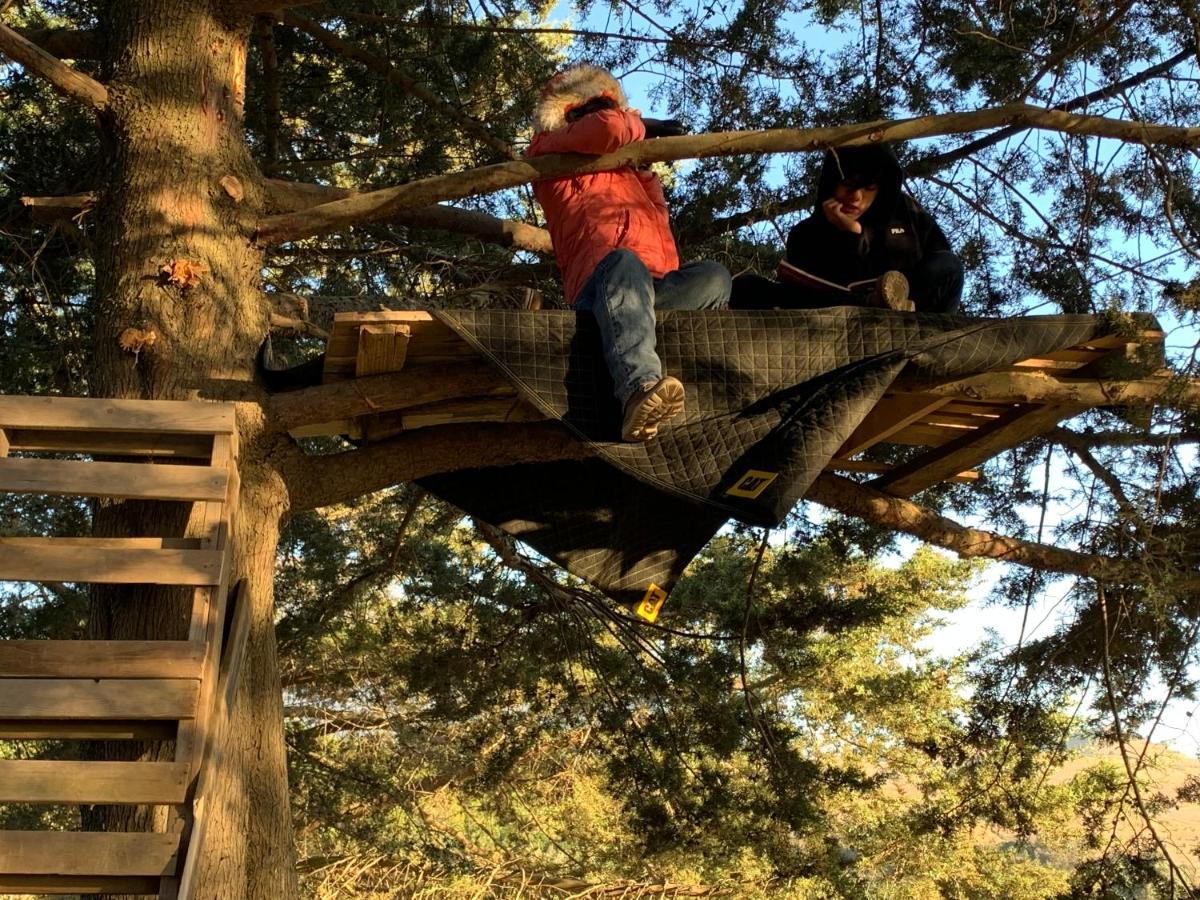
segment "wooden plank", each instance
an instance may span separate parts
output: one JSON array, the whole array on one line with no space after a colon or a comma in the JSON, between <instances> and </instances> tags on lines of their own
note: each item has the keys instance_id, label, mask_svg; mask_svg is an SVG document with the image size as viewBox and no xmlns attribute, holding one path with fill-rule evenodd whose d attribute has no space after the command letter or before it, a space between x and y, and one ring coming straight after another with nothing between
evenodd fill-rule
<instances>
[{"instance_id":1,"label":"wooden plank","mask_svg":"<svg viewBox=\"0 0 1200 900\"><path fill-rule=\"evenodd\" d=\"M867 415L834 456L840 458L849 458L882 441L916 421L929 412L949 402L948 398L924 394L889 394Z\"/></svg>"},{"instance_id":2,"label":"wooden plank","mask_svg":"<svg viewBox=\"0 0 1200 900\"><path fill-rule=\"evenodd\" d=\"M0 803L72 804L175 804L184 802L187 789L188 775L187 766L169 762L112 762L40 760L0 760Z\"/></svg>"},{"instance_id":3,"label":"wooden plank","mask_svg":"<svg viewBox=\"0 0 1200 900\"><path fill-rule=\"evenodd\" d=\"M84 678L97 679L112 678L199 679L205 650L203 641L180 641L2 640L0 644L0 678Z\"/></svg>"},{"instance_id":4,"label":"wooden plank","mask_svg":"<svg viewBox=\"0 0 1200 900\"><path fill-rule=\"evenodd\" d=\"M39 544L24 544L22 538L2 538L0 542L0 580L121 584L210 585L219 581L221 566L221 553L217 551L102 547L97 548L77 545L47 546Z\"/></svg>"},{"instance_id":5,"label":"wooden plank","mask_svg":"<svg viewBox=\"0 0 1200 900\"><path fill-rule=\"evenodd\" d=\"M138 537L132 538L56 537L30 536L26 537L0 538L0 544L31 547L67 547L120 550L141 549L202 549L200 540L192 538Z\"/></svg>"},{"instance_id":6,"label":"wooden plank","mask_svg":"<svg viewBox=\"0 0 1200 900\"><path fill-rule=\"evenodd\" d=\"M888 436L887 440L880 443L888 443L912 446L939 447L962 436L962 429L951 429L917 422L907 426L894 434Z\"/></svg>"},{"instance_id":7,"label":"wooden plank","mask_svg":"<svg viewBox=\"0 0 1200 900\"><path fill-rule=\"evenodd\" d=\"M354 376L358 352L359 330L362 326L395 324L409 327L412 336L408 344L406 366L425 364L457 362L465 358L478 356L475 350L450 328L427 312L419 311L375 311L337 313L326 348L324 371L326 381L335 381Z\"/></svg>"},{"instance_id":8,"label":"wooden plank","mask_svg":"<svg viewBox=\"0 0 1200 900\"><path fill-rule=\"evenodd\" d=\"M177 723L173 721L119 720L82 721L74 720L14 720L0 719L0 740L123 740L158 741L175 740L177 732Z\"/></svg>"},{"instance_id":9,"label":"wooden plank","mask_svg":"<svg viewBox=\"0 0 1200 900\"><path fill-rule=\"evenodd\" d=\"M10 431L11 449L26 452L69 453L84 453L100 455L177 458L206 458L211 451L211 437L207 434L82 431L75 430L49 431L30 429L14 429Z\"/></svg>"},{"instance_id":10,"label":"wooden plank","mask_svg":"<svg viewBox=\"0 0 1200 900\"><path fill-rule=\"evenodd\" d=\"M124 400L105 398L77 398L7 395L0 395L0 427L47 430L100 431L195 433L229 433L236 430L235 409L234 404L203 401Z\"/></svg>"},{"instance_id":11,"label":"wooden plank","mask_svg":"<svg viewBox=\"0 0 1200 900\"><path fill-rule=\"evenodd\" d=\"M364 325L359 330L355 372L356 377L400 371L404 365L411 333L407 325L390 323L374 325Z\"/></svg>"},{"instance_id":12,"label":"wooden plank","mask_svg":"<svg viewBox=\"0 0 1200 900\"><path fill-rule=\"evenodd\" d=\"M154 876L135 876L113 877L80 875L70 876L36 875L0 875L0 894L71 895L103 894L122 895L157 895L161 878Z\"/></svg>"},{"instance_id":13,"label":"wooden plank","mask_svg":"<svg viewBox=\"0 0 1200 900\"><path fill-rule=\"evenodd\" d=\"M224 500L228 485L228 472L213 467L182 465L158 465L139 463L5 458L0 460L0 491L113 498L190 501L201 500Z\"/></svg>"},{"instance_id":14,"label":"wooden plank","mask_svg":"<svg viewBox=\"0 0 1200 900\"><path fill-rule=\"evenodd\" d=\"M11 435L9 431L0 427L0 458L7 457L12 448L11 441Z\"/></svg>"},{"instance_id":15,"label":"wooden plank","mask_svg":"<svg viewBox=\"0 0 1200 900\"><path fill-rule=\"evenodd\" d=\"M921 455L871 482L871 486L899 497L907 497L949 478L1054 427L1060 421L1082 411L1080 406L1054 405L1050 406L1023 406L998 419L989 427L977 429L935 450Z\"/></svg>"},{"instance_id":16,"label":"wooden plank","mask_svg":"<svg viewBox=\"0 0 1200 900\"><path fill-rule=\"evenodd\" d=\"M105 679L0 679L0 719L53 719L57 720L118 719L166 720L191 719L195 714L199 683L195 680L173 679Z\"/></svg>"},{"instance_id":17,"label":"wooden plank","mask_svg":"<svg viewBox=\"0 0 1200 900\"><path fill-rule=\"evenodd\" d=\"M837 472L854 472L879 474L890 472L894 467L890 464L874 460L852 459L841 459L835 458L825 467L824 471ZM959 473L949 480L956 483L973 483L980 479L980 473L974 470Z\"/></svg>"},{"instance_id":18,"label":"wooden plank","mask_svg":"<svg viewBox=\"0 0 1200 900\"><path fill-rule=\"evenodd\" d=\"M158 833L16 831L0 831L0 873L8 875L109 876L148 876L159 877L176 873L178 860L179 835Z\"/></svg>"}]
</instances>

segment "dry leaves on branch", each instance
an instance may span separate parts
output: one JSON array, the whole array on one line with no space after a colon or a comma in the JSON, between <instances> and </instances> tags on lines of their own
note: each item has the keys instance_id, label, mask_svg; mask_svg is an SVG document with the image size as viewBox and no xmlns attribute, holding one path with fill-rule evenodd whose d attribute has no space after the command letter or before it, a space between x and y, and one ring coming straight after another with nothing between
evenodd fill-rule
<instances>
[{"instance_id":1,"label":"dry leaves on branch","mask_svg":"<svg viewBox=\"0 0 1200 900\"><path fill-rule=\"evenodd\" d=\"M204 264L193 262L184 258L178 258L163 265L160 270L163 283L176 285L183 289L189 289L199 284L202 275L208 272L208 267Z\"/></svg>"}]
</instances>

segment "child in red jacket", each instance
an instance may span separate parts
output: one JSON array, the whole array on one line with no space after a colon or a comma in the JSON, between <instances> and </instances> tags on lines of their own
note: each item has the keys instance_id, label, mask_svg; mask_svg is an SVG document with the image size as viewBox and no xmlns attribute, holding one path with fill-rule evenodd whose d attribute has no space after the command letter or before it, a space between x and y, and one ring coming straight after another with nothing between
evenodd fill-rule
<instances>
[{"instance_id":1,"label":"child in red jacket","mask_svg":"<svg viewBox=\"0 0 1200 900\"><path fill-rule=\"evenodd\" d=\"M732 279L724 266L714 262L693 262L681 267L659 178L648 171L627 167L615 170L556 178L534 183L534 192L545 213L568 302L577 310L592 311L598 322L604 353L623 412L622 440L643 441L655 437L661 425L684 410L684 388L677 378L664 374L655 349L655 309L722 309L728 302ZM556 75L544 87L535 115L535 133L528 156L571 152L603 155L647 136L645 123L638 112L630 109L619 83L605 69L580 65Z\"/></svg>"}]
</instances>

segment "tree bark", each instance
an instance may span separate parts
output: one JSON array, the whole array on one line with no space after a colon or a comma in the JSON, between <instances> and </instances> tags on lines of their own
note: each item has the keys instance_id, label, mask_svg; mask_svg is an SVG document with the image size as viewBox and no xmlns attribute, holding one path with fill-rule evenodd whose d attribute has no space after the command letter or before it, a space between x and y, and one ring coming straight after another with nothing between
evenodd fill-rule
<instances>
[{"instance_id":1,"label":"tree bark","mask_svg":"<svg viewBox=\"0 0 1200 900\"><path fill-rule=\"evenodd\" d=\"M242 130L245 66L251 20L229 21L219 0L110 0L101 12L101 31L107 38L108 107L101 121L108 155L97 211L95 326L91 391L96 396L166 399L261 398L253 384L254 352L267 329L267 310L260 293L261 254L247 240L264 204L261 176L250 159ZM266 432L260 406L247 402L239 407L241 502L235 513L233 578L247 580L241 596L251 604L251 638L229 730L224 778L215 784L206 839L199 857L198 898L272 899L297 896L275 639L272 585L278 527L289 500L275 465L283 445ZM94 593L91 632L97 638L178 638L188 598L135 588ZM100 533L147 534L146 510L118 502L98 510L95 527ZM157 337L136 355L122 348L119 338L130 327ZM104 810L104 826L121 829L146 816ZM182 527L178 508L165 514L171 527Z\"/></svg>"}]
</instances>

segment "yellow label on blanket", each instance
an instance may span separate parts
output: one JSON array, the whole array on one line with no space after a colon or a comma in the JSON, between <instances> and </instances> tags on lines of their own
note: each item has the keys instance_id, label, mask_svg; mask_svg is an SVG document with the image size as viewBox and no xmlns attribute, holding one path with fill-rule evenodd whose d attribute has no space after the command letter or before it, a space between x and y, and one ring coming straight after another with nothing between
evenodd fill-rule
<instances>
[{"instance_id":1,"label":"yellow label on blanket","mask_svg":"<svg viewBox=\"0 0 1200 900\"><path fill-rule=\"evenodd\" d=\"M739 478L734 485L724 492L728 496L755 499L759 497L773 481L777 478L779 473L769 472L751 469Z\"/></svg>"},{"instance_id":2,"label":"yellow label on blanket","mask_svg":"<svg viewBox=\"0 0 1200 900\"><path fill-rule=\"evenodd\" d=\"M655 622L664 603L668 596L667 592L655 584L651 583L642 599L635 609L636 614L641 618L651 623Z\"/></svg>"}]
</instances>

